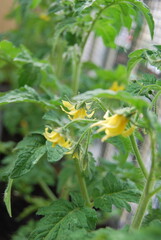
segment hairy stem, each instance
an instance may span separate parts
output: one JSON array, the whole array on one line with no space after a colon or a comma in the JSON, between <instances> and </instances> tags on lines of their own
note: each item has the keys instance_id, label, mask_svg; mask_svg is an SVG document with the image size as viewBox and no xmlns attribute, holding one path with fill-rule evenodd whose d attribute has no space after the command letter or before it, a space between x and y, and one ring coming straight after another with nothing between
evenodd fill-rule
<instances>
[{"instance_id":1,"label":"hairy stem","mask_svg":"<svg viewBox=\"0 0 161 240\"><path fill-rule=\"evenodd\" d=\"M86 183L81 171L79 161L76 157L74 160L75 161L75 165L78 178L79 183L82 196L85 202L86 206L91 207L91 204L88 193Z\"/></svg>"},{"instance_id":2,"label":"hairy stem","mask_svg":"<svg viewBox=\"0 0 161 240\"><path fill-rule=\"evenodd\" d=\"M41 187L43 191L46 195L47 197L53 201L55 201L57 199L53 192L52 192L48 186L44 181L40 181L39 184Z\"/></svg>"},{"instance_id":3,"label":"hairy stem","mask_svg":"<svg viewBox=\"0 0 161 240\"><path fill-rule=\"evenodd\" d=\"M134 153L138 163L141 169L143 174L146 179L148 178L148 173L146 169L140 153L135 139L134 135L133 133L130 137L130 139L133 150Z\"/></svg>"},{"instance_id":4,"label":"hairy stem","mask_svg":"<svg viewBox=\"0 0 161 240\"><path fill-rule=\"evenodd\" d=\"M131 225L130 228L130 230L135 229L139 229L142 223L144 215L145 215L146 210L148 206L148 204L151 198L152 197L151 192L153 189L153 188L155 181L155 141L153 133L152 132L150 133L151 139L151 155L152 155L151 159L152 159L151 163L151 167L150 172L147 179L144 189L144 190L140 199L140 201L135 215Z\"/></svg>"},{"instance_id":5,"label":"hairy stem","mask_svg":"<svg viewBox=\"0 0 161 240\"><path fill-rule=\"evenodd\" d=\"M73 59L73 85L72 83L73 87L72 86L74 95L76 95L78 93L79 85L80 74L81 72L82 63L81 61L85 46L87 42L89 36L92 31L95 24L100 17L103 11L115 3L112 3L107 5L98 12L95 18L91 24L82 43L80 47L81 47L81 53L78 59L77 60L77 56L74 56Z\"/></svg>"}]
</instances>

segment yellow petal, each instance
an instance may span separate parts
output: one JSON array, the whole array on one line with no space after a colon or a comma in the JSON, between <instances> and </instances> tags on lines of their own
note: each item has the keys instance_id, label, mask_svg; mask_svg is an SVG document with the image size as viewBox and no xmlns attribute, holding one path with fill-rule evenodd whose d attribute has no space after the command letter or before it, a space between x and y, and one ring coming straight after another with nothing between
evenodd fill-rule
<instances>
[{"instance_id":1,"label":"yellow petal","mask_svg":"<svg viewBox=\"0 0 161 240\"><path fill-rule=\"evenodd\" d=\"M116 127L122 124L126 124L128 121L128 120L125 116L116 114L108 118L108 124L112 126L112 125Z\"/></svg>"},{"instance_id":2,"label":"yellow petal","mask_svg":"<svg viewBox=\"0 0 161 240\"><path fill-rule=\"evenodd\" d=\"M86 110L82 108L80 109L78 109L76 113L75 111L75 114L71 114L73 115L73 119L79 119L86 118L84 117L88 114L86 114Z\"/></svg>"},{"instance_id":3,"label":"yellow petal","mask_svg":"<svg viewBox=\"0 0 161 240\"><path fill-rule=\"evenodd\" d=\"M68 114L69 112L65 110L62 106L60 106L62 110L63 111Z\"/></svg>"},{"instance_id":4,"label":"yellow petal","mask_svg":"<svg viewBox=\"0 0 161 240\"><path fill-rule=\"evenodd\" d=\"M45 132L44 135L46 139L55 138L56 137L58 133L53 131L51 132L52 133L48 132L48 128L45 128Z\"/></svg>"},{"instance_id":5,"label":"yellow petal","mask_svg":"<svg viewBox=\"0 0 161 240\"><path fill-rule=\"evenodd\" d=\"M120 85L119 87L118 82L115 81L112 85L110 89L109 87L109 90L115 91L117 91L115 92L120 91L125 89L124 85Z\"/></svg>"},{"instance_id":6,"label":"yellow petal","mask_svg":"<svg viewBox=\"0 0 161 240\"><path fill-rule=\"evenodd\" d=\"M63 105L70 110L74 108L74 107L70 102L66 101L62 101Z\"/></svg>"},{"instance_id":7,"label":"yellow petal","mask_svg":"<svg viewBox=\"0 0 161 240\"><path fill-rule=\"evenodd\" d=\"M49 21L50 19L51 18L47 15L42 13L42 14L39 15L40 19L44 20L45 21Z\"/></svg>"},{"instance_id":8,"label":"yellow petal","mask_svg":"<svg viewBox=\"0 0 161 240\"><path fill-rule=\"evenodd\" d=\"M122 136L127 137L131 135L134 131L136 127L134 126L133 125L130 129L126 130L122 133Z\"/></svg>"},{"instance_id":9,"label":"yellow petal","mask_svg":"<svg viewBox=\"0 0 161 240\"><path fill-rule=\"evenodd\" d=\"M91 128L96 126L100 126L103 125L105 120L100 120L102 121L99 121L95 123L94 123L89 127Z\"/></svg>"},{"instance_id":10,"label":"yellow petal","mask_svg":"<svg viewBox=\"0 0 161 240\"><path fill-rule=\"evenodd\" d=\"M77 113L79 110L74 109L70 111L67 113L74 116L76 113L77 115Z\"/></svg>"},{"instance_id":11,"label":"yellow petal","mask_svg":"<svg viewBox=\"0 0 161 240\"><path fill-rule=\"evenodd\" d=\"M89 118L91 118L93 116L94 112L95 111L91 112L92 113L85 115Z\"/></svg>"}]
</instances>

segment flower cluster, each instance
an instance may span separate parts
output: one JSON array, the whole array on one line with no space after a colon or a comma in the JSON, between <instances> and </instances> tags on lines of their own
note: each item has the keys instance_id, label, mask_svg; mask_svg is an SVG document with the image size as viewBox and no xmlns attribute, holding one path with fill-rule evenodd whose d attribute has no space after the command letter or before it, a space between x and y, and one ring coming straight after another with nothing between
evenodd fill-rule
<instances>
[{"instance_id":1,"label":"flower cluster","mask_svg":"<svg viewBox=\"0 0 161 240\"><path fill-rule=\"evenodd\" d=\"M108 110L104 116L104 120L101 120L91 125L91 129L93 127L99 126L100 128L96 131L99 132L105 131L105 135L102 139L102 141L104 141L110 138L115 136L120 135L127 137L127 136L131 135L135 128L133 126L127 129L127 125L129 121L129 118L122 114L116 114L112 116L109 116L108 112ZM86 104L86 109L82 107L77 109L76 104L74 105L67 101L62 101L63 105L61 108L65 113L67 113L70 120L89 118L93 116L94 112L88 113L89 109ZM51 142L52 142L52 146L55 147L56 143L63 147L70 149L72 144L69 140L66 140L62 134L57 130L49 132L47 127L45 131L44 135L47 140ZM124 87L121 85L120 87L115 81L113 85L110 90L116 91L123 90Z\"/></svg>"},{"instance_id":2,"label":"flower cluster","mask_svg":"<svg viewBox=\"0 0 161 240\"><path fill-rule=\"evenodd\" d=\"M82 108L76 109L75 105L73 105L67 101L62 101L64 106L64 107L68 109L68 111L66 111L61 105L61 109L68 114L68 116L71 120L80 119L85 119L83 118L87 117L89 118L93 116L94 112L94 110L92 113L88 114L86 109L84 108ZM68 140L65 140L64 136L57 131L57 130L49 132L48 130L50 129L46 128L45 131L44 135L47 140L51 142L52 142L52 147L54 147L58 144L63 147L68 148L68 149L71 148L72 143Z\"/></svg>"}]
</instances>

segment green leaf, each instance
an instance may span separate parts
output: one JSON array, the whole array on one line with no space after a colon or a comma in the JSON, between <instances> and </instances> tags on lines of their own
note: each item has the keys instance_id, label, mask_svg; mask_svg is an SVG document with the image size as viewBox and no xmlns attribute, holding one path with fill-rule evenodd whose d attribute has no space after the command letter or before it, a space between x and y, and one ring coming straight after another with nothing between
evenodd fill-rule
<instances>
[{"instance_id":1,"label":"green leaf","mask_svg":"<svg viewBox=\"0 0 161 240\"><path fill-rule=\"evenodd\" d=\"M4 200L8 213L10 217L12 217L11 202L11 190L13 182L13 179L9 178L9 181L6 189L4 195Z\"/></svg>"},{"instance_id":2,"label":"green leaf","mask_svg":"<svg viewBox=\"0 0 161 240\"><path fill-rule=\"evenodd\" d=\"M143 53L146 49L141 49L137 50L129 54L129 56L127 56L131 59L128 61L128 63L127 67L129 74L133 68L134 68L136 64L142 61L143 61L142 55Z\"/></svg>"},{"instance_id":3,"label":"green leaf","mask_svg":"<svg viewBox=\"0 0 161 240\"><path fill-rule=\"evenodd\" d=\"M148 24L151 36L151 38L153 38L154 32L154 21L149 9L148 6L141 2L137 0L117 0L113 1L109 0L110 1L103 0L105 1L96 1L96 5L99 10L100 8L101 5L101 9L98 13L99 18L96 22L94 26L94 31L95 29L96 34L102 37L105 44L106 45L111 47L115 47L115 43L114 41L116 36L119 32L121 28L122 25L124 25L130 29L132 21L131 16L131 15L135 15L135 14L134 10L130 7L136 7L135 12L137 10L141 12L145 18ZM99 16L99 13L101 13L101 16Z\"/></svg>"},{"instance_id":4,"label":"green leaf","mask_svg":"<svg viewBox=\"0 0 161 240\"><path fill-rule=\"evenodd\" d=\"M157 50L153 50L143 49L137 50L131 53L129 56L130 59L128 63L128 71L130 72L135 65L137 63L143 61L143 62L147 62L151 65L156 67L157 69L161 70L161 49L156 46L154 46L158 49Z\"/></svg>"},{"instance_id":5,"label":"green leaf","mask_svg":"<svg viewBox=\"0 0 161 240\"><path fill-rule=\"evenodd\" d=\"M95 27L95 31L97 36L101 36L103 40L105 45L113 48L117 45L114 42L115 38L117 34L117 33L116 29L112 26L111 27L111 22L110 24L109 19L100 19L96 22Z\"/></svg>"},{"instance_id":6,"label":"green leaf","mask_svg":"<svg viewBox=\"0 0 161 240\"><path fill-rule=\"evenodd\" d=\"M127 103L131 105L136 107L138 110L142 110L143 108L147 108L148 106L148 102L144 100L140 97L135 97L128 93L124 91L116 92L109 90L100 89L96 89L92 91L88 91L84 93L78 95L74 97L74 100L92 100L92 98L99 97L103 98L116 99Z\"/></svg>"},{"instance_id":7,"label":"green leaf","mask_svg":"<svg viewBox=\"0 0 161 240\"><path fill-rule=\"evenodd\" d=\"M146 3L141 2L138 0L115 0L115 3L121 4L122 3L126 3L126 2L133 5L137 7L140 12L141 10L141 12L145 18L148 24L151 36L151 38L153 38L154 32L154 22L152 14L151 15L149 7L145 4Z\"/></svg>"},{"instance_id":8,"label":"green leaf","mask_svg":"<svg viewBox=\"0 0 161 240\"><path fill-rule=\"evenodd\" d=\"M42 1L43 0L32 0L30 7L33 9L37 7Z\"/></svg>"},{"instance_id":9,"label":"green leaf","mask_svg":"<svg viewBox=\"0 0 161 240\"><path fill-rule=\"evenodd\" d=\"M50 162L55 162L59 161L67 152L69 150L65 148L60 146L61 145L57 145L54 147L52 147L52 143L48 141L46 142L47 154L47 160Z\"/></svg>"},{"instance_id":10,"label":"green leaf","mask_svg":"<svg viewBox=\"0 0 161 240\"><path fill-rule=\"evenodd\" d=\"M43 119L47 121L51 121L57 123L58 125L62 124L60 122L60 118L59 114L55 111L53 110L49 110L51 111L46 112L43 117Z\"/></svg>"},{"instance_id":11,"label":"green leaf","mask_svg":"<svg viewBox=\"0 0 161 240\"><path fill-rule=\"evenodd\" d=\"M1 58L0 59L2 61L6 61L8 62L11 61L9 62L13 61L14 58L19 54L20 50L13 45L12 42L6 41L8 40L4 40L0 42L0 54Z\"/></svg>"},{"instance_id":12,"label":"green leaf","mask_svg":"<svg viewBox=\"0 0 161 240\"><path fill-rule=\"evenodd\" d=\"M155 66L157 69L161 70L161 49L158 49L156 45L155 48L156 46L157 50L145 50L142 55L142 58L147 62L151 64L149 65Z\"/></svg>"},{"instance_id":13,"label":"green leaf","mask_svg":"<svg viewBox=\"0 0 161 240\"><path fill-rule=\"evenodd\" d=\"M112 205L114 205L118 208L124 208L128 211L132 210L131 209L130 204L129 206L128 202L138 202L139 198L140 195L138 190L135 186L135 185L129 182L124 182L115 177L112 173L108 173L106 177L103 180L103 185L104 189L103 192L95 194L97 195L94 199L94 204L96 208L99 208L103 210L104 211L111 212L112 210Z\"/></svg>"},{"instance_id":14,"label":"green leaf","mask_svg":"<svg viewBox=\"0 0 161 240\"><path fill-rule=\"evenodd\" d=\"M19 227L17 231L15 231L17 232L13 234L12 239L13 240L28 240L30 233L34 230L36 226L36 222L33 220L31 220L28 222L23 226Z\"/></svg>"},{"instance_id":15,"label":"green leaf","mask_svg":"<svg viewBox=\"0 0 161 240\"><path fill-rule=\"evenodd\" d=\"M79 3L79 0L77 4L76 2L76 8L77 6L76 11L80 12L92 6L93 4L96 0L81 0Z\"/></svg>"},{"instance_id":16,"label":"green leaf","mask_svg":"<svg viewBox=\"0 0 161 240\"><path fill-rule=\"evenodd\" d=\"M95 225L97 218L97 216L95 210L85 207L79 207L72 203L65 200L60 200L54 202L48 207L41 208L38 212L39 215L44 215L44 217L39 221L38 226L31 234L29 240L38 240L43 239L47 240L60 239L64 239L65 233L67 231L71 232L76 230L79 229L85 228L86 229L91 229L91 220L93 223L93 225ZM90 222L90 227L89 225Z\"/></svg>"},{"instance_id":17,"label":"green leaf","mask_svg":"<svg viewBox=\"0 0 161 240\"><path fill-rule=\"evenodd\" d=\"M152 221L156 220L160 220L161 223L161 209L157 208L159 209L151 209L149 213L144 217L143 223L144 227L145 225L149 225Z\"/></svg>"},{"instance_id":18,"label":"green leaf","mask_svg":"<svg viewBox=\"0 0 161 240\"><path fill-rule=\"evenodd\" d=\"M120 153L119 155L115 156L115 160L116 158L120 160L120 162L125 162L130 153L132 149L131 146L130 141L129 139L122 136L115 136L117 137L113 137L109 139L108 138L108 142L115 146L119 151Z\"/></svg>"},{"instance_id":19,"label":"green leaf","mask_svg":"<svg viewBox=\"0 0 161 240\"><path fill-rule=\"evenodd\" d=\"M58 176L57 192L60 193L64 190L64 187L65 189L68 182L77 183L77 177L75 175L75 167L73 163L73 161L75 160L71 159L67 161L62 162L63 166Z\"/></svg>"},{"instance_id":20,"label":"green leaf","mask_svg":"<svg viewBox=\"0 0 161 240\"><path fill-rule=\"evenodd\" d=\"M32 2L32 0L19 0L19 3L21 7L21 13L22 17L25 17L27 13Z\"/></svg>"},{"instance_id":21,"label":"green leaf","mask_svg":"<svg viewBox=\"0 0 161 240\"><path fill-rule=\"evenodd\" d=\"M33 88L26 86L25 86L18 89L13 90L6 93L1 93L0 98L0 105L3 105L15 102L29 102L41 104L41 105L50 107L54 107L55 106L51 104L42 98L40 96Z\"/></svg>"},{"instance_id":22,"label":"green leaf","mask_svg":"<svg viewBox=\"0 0 161 240\"><path fill-rule=\"evenodd\" d=\"M80 193L76 192L71 192L70 194L72 202L75 206L79 207L83 207L84 205L84 201Z\"/></svg>"},{"instance_id":23,"label":"green leaf","mask_svg":"<svg viewBox=\"0 0 161 240\"><path fill-rule=\"evenodd\" d=\"M42 73L41 75L40 68L36 66L35 66L31 63L27 63L23 65L19 72L19 76L18 80L19 84L19 87L21 87L25 85L32 86L39 85L42 78Z\"/></svg>"},{"instance_id":24,"label":"green leaf","mask_svg":"<svg viewBox=\"0 0 161 240\"><path fill-rule=\"evenodd\" d=\"M27 137L18 145L17 149L19 149L16 160L15 165L11 173L11 178L17 178L29 172L41 158L46 152L45 140L43 136L42 135L34 134L32 135Z\"/></svg>"},{"instance_id":25,"label":"green leaf","mask_svg":"<svg viewBox=\"0 0 161 240\"><path fill-rule=\"evenodd\" d=\"M128 2L130 2L134 3L135 6L141 11L145 18L148 24L151 36L152 39L154 35L154 22L152 14L151 15L150 10L148 6L143 2L141 2L137 0L128 0Z\"/></svg>"}]
</instances>

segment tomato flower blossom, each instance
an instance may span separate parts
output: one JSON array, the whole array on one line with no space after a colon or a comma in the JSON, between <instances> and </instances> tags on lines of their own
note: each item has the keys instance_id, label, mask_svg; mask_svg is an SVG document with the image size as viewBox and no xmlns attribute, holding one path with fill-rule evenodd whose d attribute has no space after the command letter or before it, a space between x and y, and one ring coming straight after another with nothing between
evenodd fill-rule
<instances>
[{"instance_id":1,"label":"tomato flower blossom","mask_svg":"<svg viewBox=\"0 0 161 240\"><path fill-rule=\"evenodd\" d=\"M116 91L121 91L125 89L124 85L121 84L120 86L116 80L115 83L114 81L112 85L109 89L110 90L115 91L118 92Z\"/></svg>"},{"instance_id":2,"label":"tomato flower blossom","mask_svg":"<svg viewBox=\"0 0 161 240\"><path fill-rule=\"evenodd\" d=\"M91 125L91 127L99 126L101 127L97 132L105 131L105 135L106 134L102 139L102 141L104 141L111 137L113 137L121 134L121 135L126 137L130 135L131 135L135 128L134 126L126 130L126 126L129 120L128 118L127 118L123 115L116 114L110 117L108 116L108 112L104 115L105 120L98 121L98 122Z\"/></svg>"},{"instance_id":3,"label":"tomato flower blossom","mask_svg":"<svg viewBox=\"0 0 161 240\"><path fill-rule=\"evenodd\" d=\"M70 120L78 119L82 119L86 117L91 118L93 116L94 112L94 110L92 113L88 114L86 109L84 108L82 108L76 109L75 105L73 105L67 101L62 101L62 102L64 106L64 107L68 109L68 111L66 111L61 105L62 110L67 113L69 118L70 118Z\"/></svg>"},{"instance_id":4,"label":"tomato flower blossom","mask_svg":"<svg viewBox=\"0 0 161 240\"><path fill-rule=\"evenodd\" d=\"M65 138L59 133L55 131L48 132L48 128L45 128L45 132L44 135L47 140L51 142L52 142L52 147L55 147L57 144L65 148L70 148L71 144L69 140L65 140Z\"/></svg>"}]
</instances>

